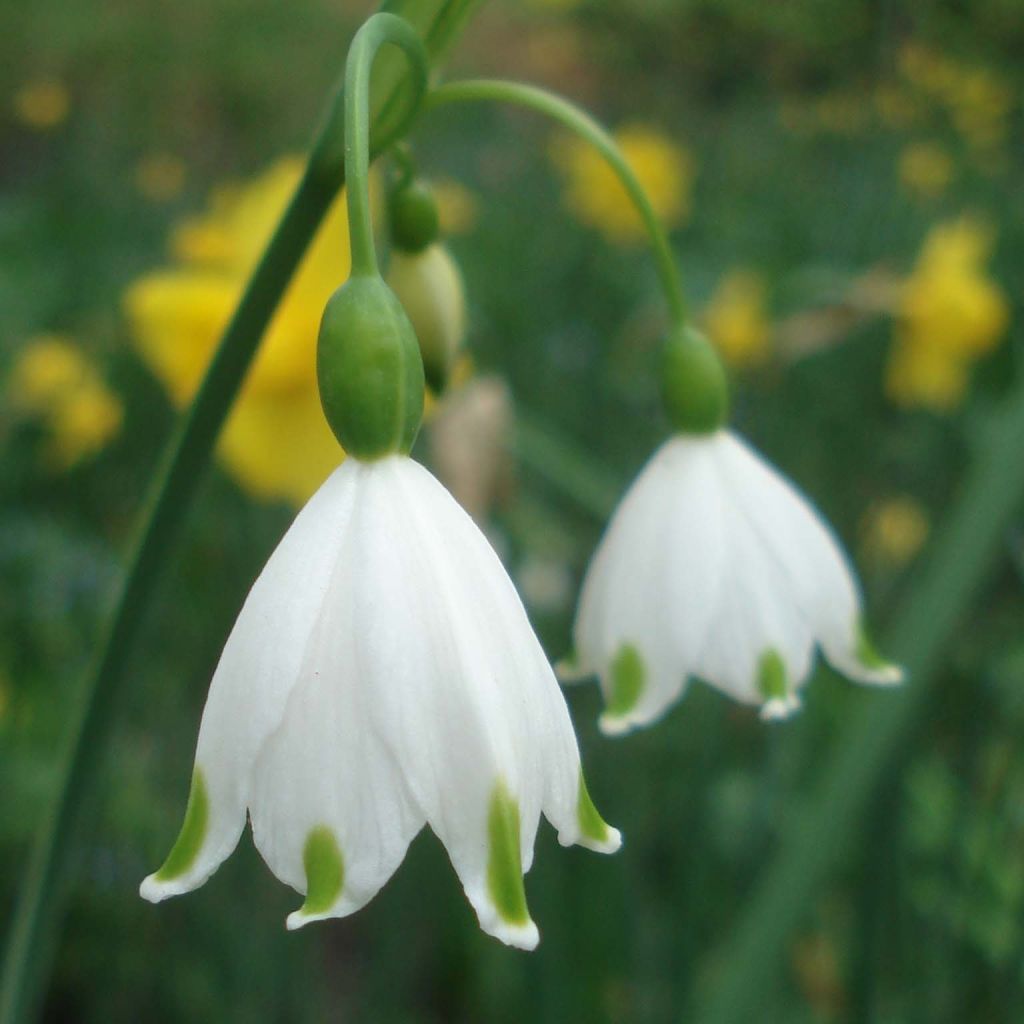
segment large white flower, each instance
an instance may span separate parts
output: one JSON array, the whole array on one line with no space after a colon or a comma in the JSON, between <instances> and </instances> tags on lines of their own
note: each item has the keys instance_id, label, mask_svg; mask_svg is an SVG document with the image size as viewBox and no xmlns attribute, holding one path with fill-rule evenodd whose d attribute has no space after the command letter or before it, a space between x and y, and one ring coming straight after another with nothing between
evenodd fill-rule
<instances>
[{"instance_id":1,"label":"large white flower","mask_svg":"<svg viewBox=\"0 0 1024 1024\"><path fill-rule=\"evenodd\" d=\"M301 908L288 916L288 928L356 911L371 899L400 864L409 843L426 822L442 840L483 928L506 943L531 949L539 939L522 890L541 812L557 827L559 841L609 853L619 847L620 835L601 820L585 789L575 735L563 697L511 581L480 531L429 472L403 455L365 463L351 457L331 476L296 519L253 586L225 647L203 713L191 793L181 834L163 867L142 883L141 894L153 902L200 886L232 851L250 814L255 844L276 876L307 896Z\"/></svg>"},{"instance_id":2,"label":"large white flower","mask_svg":"<svg viewBox=\"0 0 1024 1024\"><path fill-rule=\"evenodd\" d=\"M858 587L838 542L807 499L732 432L721 430L709 435L676 435L655 453L618 507L587 573L575 624L575 658L566 676L598 675L607 704L600 725L609 734L654 722L680 697L690 677L702 679L743 703L760 705L765 718L784 717L799 707L798 692L811 674L816 646L836 669L860 683L891 684L901 681L901 670L879 658L863 632Z\"/></svg>"}]
</instances>

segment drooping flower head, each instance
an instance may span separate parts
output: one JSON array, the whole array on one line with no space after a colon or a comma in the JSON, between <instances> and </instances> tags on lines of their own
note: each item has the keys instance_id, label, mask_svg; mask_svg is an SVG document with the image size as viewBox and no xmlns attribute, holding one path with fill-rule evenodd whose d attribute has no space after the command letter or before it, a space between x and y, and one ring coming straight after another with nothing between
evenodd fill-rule
<instances>
[{"instance_id":1,"label":"drooping flower head","mask_svg":"<svg viewBox=\"0 0 1024 1024\"><path fill-rule=\"evenodd\" d=\"M398 867L411 840L426 823L442 839L483 929L509 944L532 949L540 937L527 908L523 885L541 813L556 826L560 842L611 853L621 840L596 812L583 781L576 739L563 697L512 583L479 529L431 474L408 457L423 405L423 371L411 325L396 298L379 277L354 276L329 304L321 330L318 363L325 413L350 456L301 511L254 585L225 646L203 714L189 803L181 835L162 868L142 882L142 895L153 902L199 887L234 849L249 814L256 846L276 876L305 895L304 904L287 918L289 928L354 912L368 902Z\"/></svg>"},{"instance_id":2,"label":"drooping flower head","mask_svg":"<svg viewBox=\"0 0 1024 1024\"><path fill-rule=\"evenodd\" d=\"M663 378L667 405L678 431L655 454L618 506L587 572L574 628L575 658L565 675L598 675L607 705L600 724L610 734L655 722L681 696L690 678L701 679L741 702L760 706L764 718L784 718L799 707L799 691L810 675L818 648L835 668L859 682L886 684L900 681L900 670L879 658L864 632L858 589L846 559L832 533L808 501L734 433L726 429L724 380L709 344L693 331L686 331L669 341Z\"/></svg>"}]
</instances>

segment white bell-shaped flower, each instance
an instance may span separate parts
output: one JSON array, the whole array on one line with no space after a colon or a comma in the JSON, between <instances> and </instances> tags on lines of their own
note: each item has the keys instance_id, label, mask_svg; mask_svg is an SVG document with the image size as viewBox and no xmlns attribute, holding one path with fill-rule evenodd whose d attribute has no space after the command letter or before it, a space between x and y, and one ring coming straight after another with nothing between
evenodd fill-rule
<instances>
[{"instance_id":1,"label":"white bell-shaped flower","mask_svg":"<svg viewBox=\"0 0 1024 1024\"><path fill-rule=\"evenodd\" d=\"M586 791L568 708L510 579L479 529L429 472L402 454L369 462L347 459L302 510L255 583L226 644L204 710L189 801L181 834L163 867L143 881L140 894L154 902L200 886L235 848L249 813L256 845L276 876L305 895L305 903L288 917L288 928L351 913L368 902L398 867L410 842L426 822L442 840L484 930L511 945L534 948L539 934L528 912L523 888L541 812L557 827L559 841L610 853L620 846L620 834L601 820Z\"/></svg>"},{"instance_id":2,"label":"white bell-shaped flower","mask_svg":"<svg viewBox=\"0 0 1024 1024\"><path fill-rule=\"evenodd\" d=\"M760 706L765 719L786 717L800 706L798 692L811 674L816 646L836 670L861 683L894 684L903 679L901 669L880 659L864 633L858 587L845 556L833 534L807 499L735 434L722 428L709 435L675 435L657 451L620 503L594 557L584 583L574 631L575 656L563 675L570 678L598 674L606 703L600 726L611 735L656 721L680 697L690 678L700 678L741 702Z\"/></svg>"}]
</instances>

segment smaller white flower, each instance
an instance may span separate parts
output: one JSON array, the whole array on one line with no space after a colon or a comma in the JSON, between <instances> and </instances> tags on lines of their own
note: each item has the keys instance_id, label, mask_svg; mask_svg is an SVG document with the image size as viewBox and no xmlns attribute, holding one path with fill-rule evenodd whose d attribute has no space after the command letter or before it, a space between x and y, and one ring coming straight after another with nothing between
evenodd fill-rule
<instances>
[{"instance_id":1,"label":"smaller white flower","mask_svg":"<svg viewBox=\"0 0 1024 1024\"><path fill-rule=\"evenodd\" d=\"M199 887L234 849L249 815L256 845L275 876L306 895L302 907L288 917L288 928L355 912L370 900L398 867L412 838L428 823L444 843L483 929L508 944L532 949L539 939L522 889L541 812L556 826L560 842L610 853L620 846L619 833L601 820L585 789L575 735L563 696L511 581L478 528L430 473L404 455L392 455L368 463L351 457L332 475L297 517L254 585L225 646L203 714L190 797L181 834L162 868L142 882L141 895L154 902Z\"/></svg>"},{"instance_id":2,"label":"smaller white flower","mask_svg":"<svg viewBox=\"0 0 1024 1024\"><path fill-rule=\"evenodd\" d=\"M878 657L863 631L858 587L838 542L808 500L731 431L719 430L709 435L676 435L654 454L618 507L592 561L584 583L574 631L575 657L563 676L598 675L606 702L601 728L612 735L656 721L681 695L690 677L702 679L740 702L759 705L764 719L784 718L800 707L799 691L811 674L816 646L837 670L858 682L885 685L901 682L902 670Z\"/></svg>"}]
</instances>

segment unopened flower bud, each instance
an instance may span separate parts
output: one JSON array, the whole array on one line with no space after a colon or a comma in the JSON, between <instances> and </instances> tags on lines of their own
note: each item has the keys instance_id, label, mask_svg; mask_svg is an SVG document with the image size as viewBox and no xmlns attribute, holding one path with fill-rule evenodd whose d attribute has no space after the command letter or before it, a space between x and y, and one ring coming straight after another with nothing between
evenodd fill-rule
<instances>
[{"instance_id":1,"label":"unopened flower bud","mask_svg":"<svg viewBox=\"0 0 1024 1024\"><path fill-rule=\"evenodd\" d=\"M353 275L329 300L321 322L318 342L317 367L321 400L326 418L345 451L364 462L396 452L409 453L422 418L424 380L422 362L413 326L396 296L379 276Z\"/></svg>"},{"instance_id":2,"label":"unopened flower bud","mask_svg":"<svg viewBox=\"0 0 1024 1024\"><path fill-rule=\"evenodd\" d=\"M420 252L436 240L439 233L439 215L437 205L430 188L424 182L414 181L393 192L389 200L389 215L392 243L395 248L412 253Z\"/></svg>"},{"instance_id":3,"label":"unopened flower bud","mask_svg":"<svg viewBox=\"0 0 1024 1024\"><path fill-rule=\"evenodd\" d=\"M392 253L387 281L404 308L414 328L422 356L426 383L436 395L444 390L455 358L464 340L466 328L466 308L463 284L459 269L445 247L436 242L417 254L397 250Z\"/></svg>"}]
</instances>

